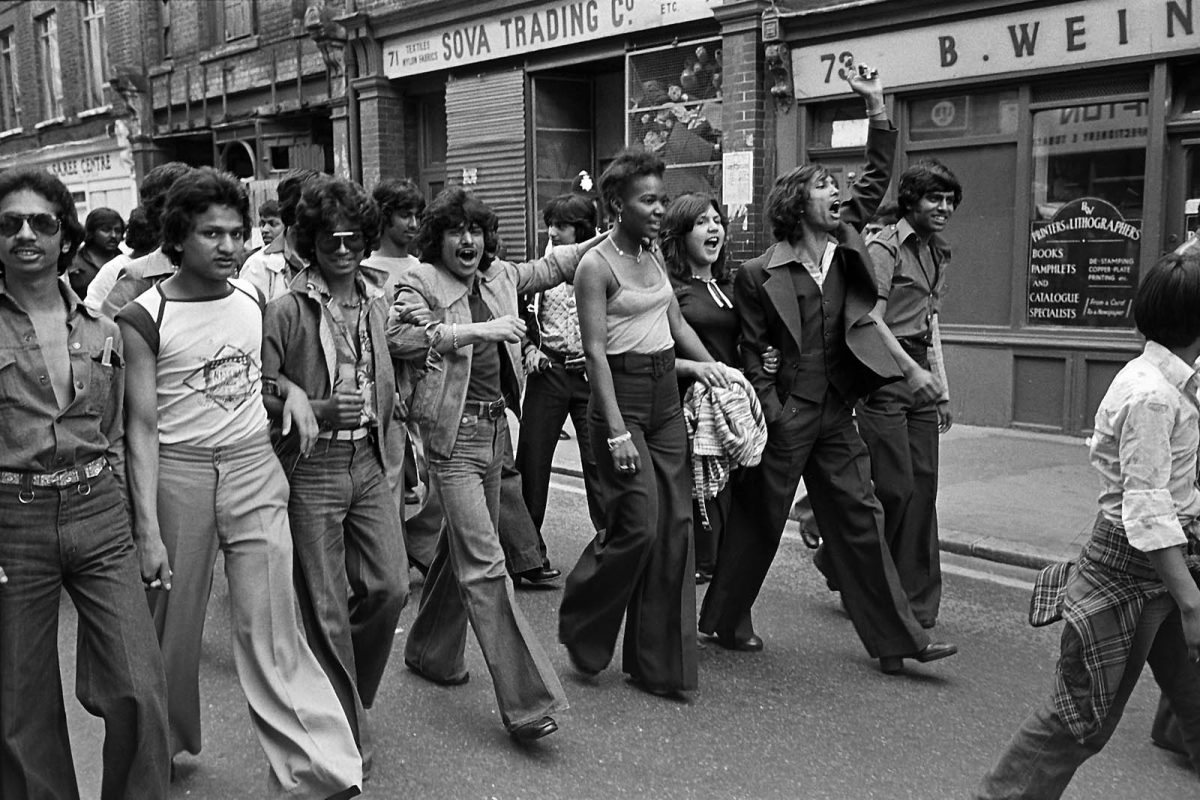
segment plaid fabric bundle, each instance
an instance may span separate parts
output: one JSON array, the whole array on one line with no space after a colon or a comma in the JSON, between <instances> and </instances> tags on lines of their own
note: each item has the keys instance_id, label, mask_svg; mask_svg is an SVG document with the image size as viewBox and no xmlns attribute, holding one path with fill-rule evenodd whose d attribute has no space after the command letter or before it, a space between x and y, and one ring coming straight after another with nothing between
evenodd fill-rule
<instances>
[{"instance_id":1,"label":"plaid fabric bundle","mask_svg":"<svg viewBox=\"0 0 1200 800\"><path fill-rule=\"evenodd\" d=\"M1048 566L1038 574L1031 602L1030 622L1037 627L1063 618L1071 629L1064 632L1063 651L1058 665L1053 699L1055 710L1073 735L1081 742L1097 731L1105 720L1127 664L1136 628L1146 602L1166 592L1145 555L1130 546L1121 527L1098 517L1093 533L1078 562ZM1192 556L1187 559L1194 574L1200 566Z\"/></svg>"},{"instance_id":2,"label":"plaid fabric bundle","mask_svg":"<svg viewBox=\"0 0 1200 800\"><path fill-rule=\"evenodd\" d=\"M767 437L767 428L757 396L747 383L735 382L726 388L708 387L696 381L688 390L684 402L684 412L691 448L693 476L692 497L698 500L705 529L711 529L704 499L714 497L725 487L734 466L755 466L760 461Z\"/></svg>"}]
</instances>

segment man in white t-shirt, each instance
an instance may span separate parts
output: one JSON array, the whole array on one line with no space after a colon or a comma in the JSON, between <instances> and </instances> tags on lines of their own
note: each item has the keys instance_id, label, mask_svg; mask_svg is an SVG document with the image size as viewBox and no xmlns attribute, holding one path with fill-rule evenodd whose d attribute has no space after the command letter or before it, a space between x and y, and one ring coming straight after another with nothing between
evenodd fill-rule
<instances>
[{"instance_id":1,"label":"man in white t-shirt","mask_svg":"<svg viewBox=\"0 0 1200 800\"><path fill-rule=\"evenodd\" d=\"M172 753L201 751L198 675L205 615L217 550L222 550L228 583L236 668L256 734L269 763L269 795L343 799L360 794L363 766L349 722L331 684L302 634L293 581L293 553L288 511L289 487L270 441L262 391L263 300L256 288L233 276L249 221L246 191L234 176L205 167L182 176L169 191L163 222L163 251L178 268L172 276L150 287L116 314L126 345L127 370L126 393L128 471L134 529L144 579L155 592L151 600L167 676L168 712Z\"/></svg>"},{"instance_id":2,"label":"man in white t-shirt","mask_svg":"<svg viewBox=\"0 0 1200 800\"><path fill-rule=\"evenodd\" d=\"M380 182L371 193L379 209L381 233L379 248L362 261L362 265L386 272L387 278L382 288L389 306L394 300L399 276L421 264L417 257L408 252L416 233L419 219L425 209L426 201L416 184L407 179L393 179ZM405 472L409 473L409 483L415 485L418 478L428 486L422 448L417 430L406 423L408 402L414 379L407 364L396 362L396 384L399 397L395 407L395 424L390 426L386 444L388 459L387 477L402 519L405 505ZM424 572L432 561L441 521L440 506L436 514L419 514L403 526L409 564ZM406 437L411 446L411 453L406 453Z\"/></svg>"}]
</instances>

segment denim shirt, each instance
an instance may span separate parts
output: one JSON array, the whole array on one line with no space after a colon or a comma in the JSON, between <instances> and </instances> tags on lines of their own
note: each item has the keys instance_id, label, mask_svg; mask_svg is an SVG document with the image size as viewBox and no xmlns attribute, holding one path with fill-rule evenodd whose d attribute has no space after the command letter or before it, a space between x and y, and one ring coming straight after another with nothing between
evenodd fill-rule
<instances>
[{"instance_id":1,"label":"denim shirt","mask_svg":"<svg viewBox=\"0 0 1200 800\"><path fill-rule=\"evenodd\" d=\"M125 487L123 422L124 368L122 340L116 323L88 309L64 281L58 284L68 311L68 353L70 357L74 397L64 410L59 407L32 321L8 293L4 279L0 275L0 470L47 473L85 464L106 456L121 487ZM109 363L104 365L106 342L111 340Z\"/></svg>"},{"instance_id":2,"label":"denim shirt","mask_svg":"<svg viewBox=\"0 0 1200 800\"><path fill-rule=\"evenodd\" d=\"M472 320L468 297L469 285L460 278L437 266L423 263L400 277L395 304L388 320L387 337L392 357L399 360L423 362L426 367L415 386L410 417L419 427L426 447L433 456L448 458L456 442L470 375L473 348L465 347L437 356L430 345L451 334L451 324L469 325ZM518 314L518 294L539 291L573 279L580 257L579 245L555 247L546 257L536 261L518 264L497 260L481 273L481 291L485 304L495 318ZM396 308L411 305L428 308L436 321L428 325L414 325L400 321ZM521 343L505 342L511 365L521 365ZM516 378L523 392L525 375L522 370L516 369Z\"/></svg>"},{"instance_id":3,"label":"denim shirt","mask_svg":"<svg viewBox=\"0 0 1200 800\"><path fill-rule=\"evenodd\" d=\"M310 399L326 399L332 396L332 387L336 377L337 355L334 333L325 306L331 299L326 283L318 268L308 267L297 275L289 292L268 304L264 324L262 363L264 387L271 387L281 373L303 390ZM396 385L385 333L385 323L388 311L383 291L379 287L383 277L374 268L360 267L359 288L366 299L367 326L374 353L375 391L375 416L380 427L377 445L382 462L387 466L386 449L381 444L392 421L396 397Z\"/></svg>"}]
</instances>

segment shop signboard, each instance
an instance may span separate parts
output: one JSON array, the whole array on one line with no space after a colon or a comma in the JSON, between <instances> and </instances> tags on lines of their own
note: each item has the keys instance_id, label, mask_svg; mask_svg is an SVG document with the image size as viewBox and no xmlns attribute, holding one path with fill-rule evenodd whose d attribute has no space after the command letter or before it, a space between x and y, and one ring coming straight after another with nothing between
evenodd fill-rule
<instances>
[{"instance_id":1,"label":"shop signboard","mask_svg":"<svg viewBox=\"0 0 1200 800\"><path fill-rule=\"evenodd\" d=\"M879 69L889 86L914 86L1043 69L1061 69L1067 66L1195 51L1200 45L1200 2L1189 0L1080 0L1073 2L1049 4L969 19L942 22L917 28L894 28L876 34L792 47L792 57L796 96L802 100L845 94L848 90L840 74L850 60L869 64Z\"/></svg>"},{"instance_id":2,"label":"shop signboard","mask_svg":"<svg viewBox=\"0 0 1200 800\"><path fill-rule=\"evenodd\" d=\"M585 44L597 39L714 18L712 9L720 0L567 0L507 11L501 16L453 22L441 27L387 40L383 46L384 69L387 77L392 79L571 45Z\"/></svg>"},{"instance_id":3,"label":"shop signboard","mask_svg":"<svg viewBox=\"0 0 1200 800\"><path fill-rule=\"evenodd\" d=\"M1132 306L1138 280L1137 260L1140 248L1141 220L1126 220L1115 206L1099 198L1081 198L1063 205L1049 221L1032 221L1027 303L1028 324L1104 328L1128 328L1133 326Z\"/></svg>"}]
</instances>

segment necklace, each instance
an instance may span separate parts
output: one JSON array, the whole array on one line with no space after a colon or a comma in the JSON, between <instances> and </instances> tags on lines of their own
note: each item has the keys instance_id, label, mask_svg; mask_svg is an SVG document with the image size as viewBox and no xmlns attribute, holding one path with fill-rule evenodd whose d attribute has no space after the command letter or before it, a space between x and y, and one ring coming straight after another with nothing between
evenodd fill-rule
<instances>
[{"instance_id":1,"label":"necklace","mask_svg":"<svg viewBox=\"0 0 1200 800\"><path fill-rule=\"evenodd\" d=\"M644 253L644 247L640 241L638 244L638 251L636 256L626 252L616 244L615 239L610 239L612 242L614 247L621 256L639 261Z\"/></svg>"}]
</instances>

